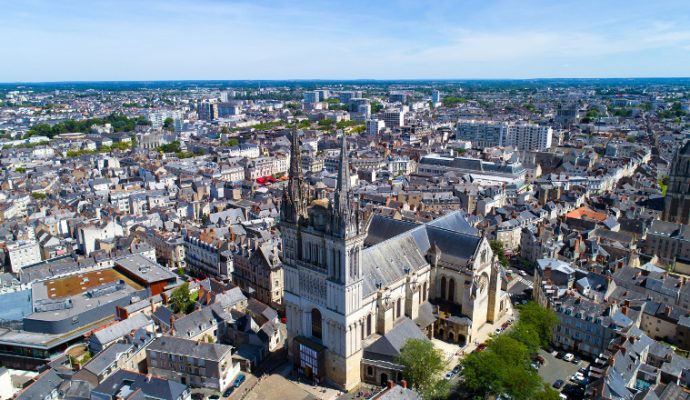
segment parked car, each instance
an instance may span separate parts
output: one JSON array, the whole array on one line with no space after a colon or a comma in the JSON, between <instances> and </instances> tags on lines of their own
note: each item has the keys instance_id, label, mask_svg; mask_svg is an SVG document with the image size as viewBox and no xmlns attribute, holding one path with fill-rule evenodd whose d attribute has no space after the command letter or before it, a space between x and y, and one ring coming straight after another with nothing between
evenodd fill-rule
<instances>
[{"instance_id":1,"label":"parked car","mask_svg":"<svg viewBox=\"0 0 690 400\"><path fill-rule=\"evenodd\" d=\"M575 356L571 353L568 353L563 356L563 360L568 362L572 362L573 361Z\"/></svg>"},{"instance_id":2,"label":"parked car","mask_svg":"<svg viewBox=\"0 0 690 400\"><path fill-rule=\"evenodd\" d=\"M531 362L531 367L535 369L536 370L538 370L541 366L542 365L537 362L533 362L532 364Z\"/></svg>"},{"instance_id":3,"label":"parked car","mask_svg":"<svg viewBox=\"0 0 690 400\"><path fill-rule=\"evenodd\" d=\"M455 366L452 371L453 374L457 374L462 371L462 366L458 364L458 365Z\"/></svg>"},{"instance_id":4,"label":"parked car","mask_svg":"<svg viewBox=\"0 0 690 400\"><path fill-rule=\"evenodd\" d=\"M533 359L543 365L545 362L545 358L540 355L536 355Z\"/></svg>"},{"instance_id":5,"label":"parked car","mask_svg":"<svg viewBox=\"0 0 690 400\"><path fill-rule=\"evenodd\" d=\"M454 376L453 372L449 372L444 376L445 380L449 380L453 378Z\"/></svg>"},{"instance_id":6,"label":"parked car","mask_svg":"<svg viewBox=\"0 0 690 400\"><path fill-rule=\"evenodd\" d=\"M524 270L520 270L519 273L520 275L524 277L528 275L527 274Z\"/></svg>"},{"instance_id":7,"label":"parked car","mask_svg":"<svg viewBox=\"0 0 690 400\"><path fill-rule=\"evenodd\" d=\"M564 382L563 380L559 379L555 381L552 386L556 389L560 389L563 386Z\"/></svg>"},{"instance_id":8,"label":"parked car","mask_svg":"<svg viewBox=\"0 0 690 400\"><path fill-rule=\"evenodd\" d=\"M571 363L578 364L582 361L581 358L580 358L576 356L572 361L573 362Z\"/></svg>"},{"instance_id":9,"label":"parked car","mask_svg":"<svg viewBox=\"0 0 690 400\"><path fill-rule=\"evenodd\" d=\"M233 383L233 385L236 389L237 388L246 380L246 376L243 374L239 374L235 379Z\"/></svg>"},{"instance_id":10,"label":"parked car","mask_svg":"<svg viewBox=\"0 0 690 400\"><path fill-rule=\"evenodd\" d=\"M229 397L231 395L235 388L234 386L229 386L223 393L223 397Z\"/></svg>"},{"instance_id":11,"label":"parked car","mask_svg":"<svg viewBox=\"0 0 690 400\"><path fill-rule=\"evenodd\" d=\"M563 352L559 352L556 354L556 358L560 359L564 359L563 358L565 355L565 353Z\"/></svg>"}]
</instances>

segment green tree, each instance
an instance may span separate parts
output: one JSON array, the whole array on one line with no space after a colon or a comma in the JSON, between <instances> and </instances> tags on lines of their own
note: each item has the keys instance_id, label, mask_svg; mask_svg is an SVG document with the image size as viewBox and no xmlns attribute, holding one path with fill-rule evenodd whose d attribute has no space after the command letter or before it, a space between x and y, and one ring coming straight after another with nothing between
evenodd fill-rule
<instances>
[{"instance_id":1,"label":"green tree","mask_svg":"<svg viewBox=\"0 0 690 400\"><path fill-rule=\"evenodd\" d=\"M444 367L442 354L440 350L434 347L431 341L424 339L408 339L402 347L396 362L403 366L403 373L406 378L417 391L425 398L432 398L437 397L442 389L439 385L440 375Z\"/></svg>"},{"instance_id":2,"label":"green tree","mask_svg":"<svg viewBox=\"0 0 690 400\"><path fill-rule=\"evenodd\" d=\"M558 318L553 310L547 309L542 307L533 301L531 301L520 308L520 317L519 324L525 324L532 327L539 338L541 346L546 346L550 343L553 334L553 330L559 323Z\"/></svg>"},{"instance_id":3,"label":"green tree","mask_svg":"<svg viewBox=\"0 0 690 400\"><path fill-rule=\"evenodd\" d=\"M173 307L173 311L176 313L182 313L186 314L192 311L194 306L193 298L189 288L189 284L185 282L173 291L171 295L171 303Z\"/></svg>"},{"instance_id":4,"label":"green tree","mask_svg":"<svg viewBox=\"0 0 690 400\"><path fill-rule=\"evenodd\" d=\"M36 200L43 200L47 198L47 196L45 193L41 192L32 192L31 195L32 198Z\"/></svg>"},{"instance_id":5,"label":"green tree","mask_svg":"<svg viewBox=\"0 0 690 400\"><path fill-rule=\"evenodd\" d=\"M559 392L551 388L548 384L544 384L544 387L542 391L536 393L534 397L535 400L560 400L560 397Z\"/></svg>"},{"instance_id":6,"label":"green tree","mask_svg":"<svg viewBox=\"0 0 690 400\"><path fill-rule=\"evenodd\" d=\"M163 125L163 129L164 129L168 131L173 131L174 127L174 119L169 117L165 119Z\"/></svg>"},{"instance_id":7,"label":"green tree","mask_svg":"<svg viewBox=\"0 0 690 400\"><path fill-rule=\"evenodd\" d=\"M509 264L509 260L505 253L502 241L497 240L493 240L491 241L490 242L490 246L494 254L498 257L501 264L506 268Z\"/></svg>"}]
</instances>

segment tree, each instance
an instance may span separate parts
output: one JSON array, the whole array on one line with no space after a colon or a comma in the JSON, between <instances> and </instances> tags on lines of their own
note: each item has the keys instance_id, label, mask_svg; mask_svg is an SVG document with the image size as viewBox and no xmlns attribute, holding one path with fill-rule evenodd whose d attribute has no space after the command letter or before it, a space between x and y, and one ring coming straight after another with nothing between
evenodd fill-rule
<instances>
[{"instance_id":1,"label":"tree","mask_svg":"<svg viewBox=\"0 0 690 400\"><path fill-rule=\"evenodd\" d=\"M173 291L171 295L171 301L174 313L182 313L186 314L192 311L194 304L193 298L189 288L189 284L185 282Z\"/></svg>"},{"instance_id":2,"label":"tree","mask_svg":"<svg viewBox=\"0 0 690 400\"><path fill-rule=\"evenodd\" d=\"M504 249L503 244L501 241L497 240L494 240L490 241L490 246L495 255L499 258L500 263L506 268L509 264L509 260L505 253Z\"/></svg>"},{"instance_id":3,"label":"tree","mask_svg":"<svg viewBox=\"0 0 690 400\"><path fill-rule=\"evenodd\" d=\"M168 131L172 131L174 128L174 119L169 117L165 119L163 124L163 128Z\"/></svg>"},{"instance_id":4,"label":"tree","mask_svg":"<svg viewBox=\"0 0 690 400\"><path fill-rule=\"evenodd\" d=\"M402 347L396 362L403 366L403 373L406 378L417 391L425 398L433 398L438 396L440 375L444 367L442 354L440 350L434 347L431 341L424 339L408 339Z\"/></svg>"},{"instance_id":5,"label":"tree","mask_svg":"<svg viewBox=\"0 0 690 400\"><path fill-rule=\"evenodd\" d=\"M544 384L544 386L543 390L537 393L534 397L535 400L560 400L560 397L559 392L551 388L548 384Z\"/></svg>"},{"instance_id":6,"label":"tree","mask_svg":"<svg viewBox=\"0 0 690 400\"><path fill-rule=\"evenodd\" d=\"M43 200L47 198L47 196L45 193L41 192L32 192L31 195L32 198L36 200Z\"/></svg>"},{"instance_id":7,"label":"tree","mask_svg":"<svg viewBox=\"0 0 690 400\"><path fill-rule=\"evenodd\" d=\"M552 338L553 330L559 323L558 318L553 310L547 309L542 307L533 301L531 301L520 308L520 317L519 324L525 324L532 328L538 337L541 345L546 346L549 344Z\"/></svg>"}]
</instances>

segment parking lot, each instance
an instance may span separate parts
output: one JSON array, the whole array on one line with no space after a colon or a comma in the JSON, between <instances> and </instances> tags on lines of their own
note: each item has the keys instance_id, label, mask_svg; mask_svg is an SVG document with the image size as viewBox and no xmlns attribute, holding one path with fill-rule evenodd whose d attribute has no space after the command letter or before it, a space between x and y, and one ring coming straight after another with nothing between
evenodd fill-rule
<instances>
[{"instance_id":1,"label":"parking lot","mask_svg":"<svg viewBox=\"0 0 690 400\"><path fill-rule=\"evenodd\" d=\"M559 359L555 357L550 353L540 349L539 354L544 358L545 362L539 369L539 374L542 378L544 382L551 386L556 380L560 379L564 381L564 384L573 383L569 381L570 377L577 372L579 368L587 366L587 362L583 361L577 364Z\"/></svg>"}]
</instances>

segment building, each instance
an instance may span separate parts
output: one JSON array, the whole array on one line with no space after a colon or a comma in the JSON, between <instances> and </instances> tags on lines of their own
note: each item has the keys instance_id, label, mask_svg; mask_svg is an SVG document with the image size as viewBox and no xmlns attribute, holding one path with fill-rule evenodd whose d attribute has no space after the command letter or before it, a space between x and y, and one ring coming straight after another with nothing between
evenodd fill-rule
<instances>
[{"instance_id":1,"label":"building","mask_svg":"<svg viewBox=\"0 0 690 400\"><path fill-rule=\"evenodd\" d=\"M512 146L519 150L524 150L543 151L549 149L552 144L553 129L551 127L532 124L518 123L520 124L511 124L508 126L507 135L504 141L504 146Z\"/></svg>"},{"instance_id":2,"label":"building","mask_svg":"<svg viewBox=\"0 0 690 400\"><path fill-rule=\"evenodd\" d=\"M233 252L234 265L233 274L233 282L241 288L244 292L251 293L254 298L278 310L282 310L283 286L283 268L279 257L280 251L277 243L273 241L266 241L262 243L255 242L245 246L239 247L237 251Z\"/></svg>"},{"instance_id":3,"label":"building","mask_svg":"<svg viewBox=\"0 0 690 400\"><path fill-rule=\"evenodd\" d=\"M8 243L6 247L9 259L11 269L10 271L16 274L20 274L22 269L24 267L38 263L42 261L40 247L37 241L33 240L27 240L25 241L17 241L12 243Z\"/></svg>"},{"instance_id":4,"label":"building","mask_svg":"<svg viewBox=\"0 0 690 400\"><path fill-rule=\"evenodd\" d=\"M400 110L387 110L380 113L380 119L384 121L385 127L392 129L403 127L405 124L405 112Z\"/></svg>"},{"instance_id":5,"label":"building","mask_svg":"<svg viewBox=\"0 0 690 400\"><path fill-rule=\"evenodd\" d=\"M644 253L650 256L657 256L666 263L673 263L677 257L681 257L685 259L690 259L690 226L682 224L658 220L654 220L647 231L647 235L643 245L643 249Z\"/></svg>"},{"instance_id":6,"label":"building","mask_svg":"<svg viewBox=\"0 0 690 400\"><path fill-rule=\"evenodd\" d=\"M441 103L441 95L440 91L436 90L433 90L432 92L431 101L434 106L436 106Z\"/></svg>"},{"instance_id":7,"label":"building","mask_svg":"<svg viewBox=\"0 0 690 400\"><path fill-rule=\"evenodd\" d=\"M466 140L471 142L473 147L481 149L488 147L503 146L506 135L507 137L508 124L503 122L477 121L473 120L463 120L458 122L456 129L456 140Z\"/></svg>"},{"instance_id":8,"label":"building","mask_svg":"<svg viewBox=\"0 0 690 400\"><path fill-rule=\"evenodd\" d=\"M197 232L189 232L183 236L185 248L185 261L188 268L196 274L204 276L213 276L225 280L230 279L233 268L232 256L228 248L227 241L217 238L213 229L212 230Z\"/></svg>"},{"instance_id":9,"label":"building","mask_svg":"<svg viewBox=\"0 0 690 400\"><path fill-rule=\"evenodd\" d=\"M381 130L385 128L386 125L385 122L377 119L371 119L366 121L366 134L371 135L378 135L378 134Z\"/></svg>"},{"instance_id":10,"label":"building","mask_svg":"<svg viewBox=\"0 0 690 400\"><path fill-rule=\"evenodd\" d=\"M550 148L552 143L553 129L550 127L533 124L521 123L516 124L504 122L465 120L458 123L456 130L456 139L461 140L468 140L472 142L473 147L481 149L488 147L503 146L512 146L519 150L527 150L542 151Z\"/></svg>"},{"instance_id":11,"label":"building","mask_svg":"<svg viewBox=\"0 0 690 400\"><path fill-rule=\"evenodd\" d=\"M439 176L449 172L454 172L459 175L468 174L472 177L474 182L490 184L507 184L521 185L524 183L527 171L525 167L519 162L505 163L490 162L478 159L463 157L447 157L436 154L431 154L423 157L420 161L417 168L417 173L432 176Z\"/></svg>"},{"instance_id":12,"label":"building","mask_svg":"<svg viewBox=\"0 0 690 400\"><path fill-rule=\"evenodd\" d=\"M172 379L165 379L160 377L147 375L127 370L119 370L105 380L91 391L91 400L109 400L138 398L147 399L172 400L191 400L191 392L187 386Z\"/></svg>"},{"instance_id":13,"label":"building","mask_svg":"<svg viewBox=\"0 0 690 400\"><path fill-rule=\"evenodd\" d=\"M320 102L322 100L318 91L307 91L303 93L303 97L304 103L311 104Z\"/></svg>"},{"instance_id":14,"label":"building","mask_svg":"<svg viewBox=\"0 0 690 400\"><path fill-rule=\"evenodd\" d=\"M197 388L208 388L222 391L229 386L239 372L240 368L239 364L232 361L233 347L226 345L203 342L168 336L161 336L152 342L147 349L147 356L149 372L155 376L178 382L182 384Z\"/></svg>"},{"instance_id":15,"label":"building","mask_svg":"<svg viewBox=\"0 0 690 400\"><path fill-rule=\"evenodd\" d=\"M665 221L680 223L686 225L690 223L690 142L689 140L676 153L670 166L668 182L668 186L664 203L664 208L661 219Z\"/></svg>"},{"instance_id":16,"label":"building","mask_svg":"<svg viewBox=\"0 0 690 400\"><path fill-rule=\"evenodd\" d=\"M99 248L99 241L106 241L115 239L116 237L123 236L124 232L122 226L114 221L108 221L110 222L103 223L93 222L79 227L77 235L77 240L82 253L87 256Z\"/></svg>"},{"instance_id":17,"label":"building","mask_svg":"<svg viewBox=\"0 0 690 400\"><path fill-rule=\"evenodd\" d=\"M497 263L486 239L478 236L459 212L427 224L417 224L374 217L360 209L351 188L346 137L343 135L337 181L333 199L310 200L302 175L297 135L292 136L293 157L290 169L290 179L281 204L281 236L283 244L282 260L285 277L284 300L287 322L289 354L297 370L319 382L326 380L348 391L363 381L384 382L402 379L402 367L391 362L391 355L377 350L381 341L399 343L400 331L407 336L429 337L435 334L452 341L471 340L473 334L485 324L496 320L506 311L508 299L500 294ZM459 318L445 318L443 328L435 329L436 318L428 302L430 295L450 304L460 305L463 315ZM379 368L382 362L388 367Z\"/></svg>"}]
</instances>

